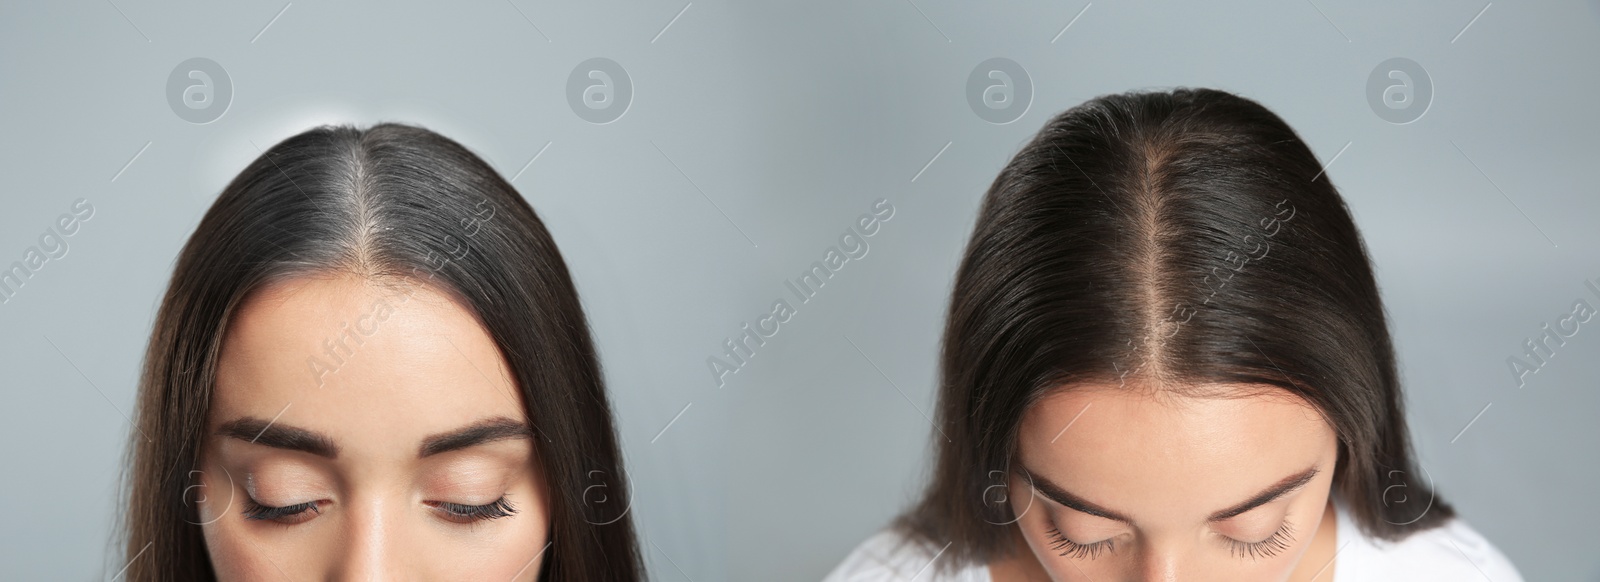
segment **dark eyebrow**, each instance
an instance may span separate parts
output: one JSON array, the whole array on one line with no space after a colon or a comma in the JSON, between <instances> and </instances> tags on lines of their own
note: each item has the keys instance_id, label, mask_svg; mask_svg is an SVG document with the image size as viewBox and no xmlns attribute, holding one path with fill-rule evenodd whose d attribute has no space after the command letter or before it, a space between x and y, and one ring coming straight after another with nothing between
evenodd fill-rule
<instances>
[{"instance_id":1,"label":"dark eyebrow","mask_svg":"<svg viewBox=\"0 0 1600 582\"><path fill-rule=\"evenodd\" d=\"M1305 485L1315 477L1320 471L1314 466L1286 477L1244 502L1227 509L1214 513L1207 521L1218 521L1227 519L1237 516L1274 500Z\"/></svg>"},{"instance_id":2,"label":"dark eyebrow","mask_svg":"<svg viewBox=\"0 0 1600 582\"><path fill-rule=\"evenodd\" d=\"M275 448L305 452L331 459L336 459L340 450L330 437L314 431L252 417L244 417L224 424L218 429L218 435ZM500 440L531 437L531 429L529 425L504 417L495 417L449 432L430 436L424 439L419 449L418 457L426 457Z\"/></svg>"},{"instance_id":3,"label":"dark eyebrow","mask_svg":"<svg viewBox=\"0 0 1600 582\"><path fill-rule=\"evenodd\" d=\"M1048 499L1066 507L1091 515L1130 524L1134 522L1129 518L1110 510L1091 503L1067 492L1051 482L1023 468L1024 476L1028 477L1035 490Z\"/></svg>"},{"instance_id":4,"label":"dark eyebrow","mask_svg":"<svg viewBox=\"0 0 1600 582\"><path fill-rule=\"evenodd\" d=\"M430 436L424 439L420 447L418 457L425 457L501 440L524 438L531 438L532 432L529 424L504 417L496 417L481 421L453 431Z\"/></svg>"},{"instance_id":5,"label":"dark eyebrow","mask_svg":"<svg viewBox=\"0 0 1600 582\"><path fill-rule=\"evenodd\" d=\"M1218 521L1235 517L1274 500L1305 485L1317 475L1319 471L1315 466L1286 477L1242 503L1212 514L1207 521ZM1132 520L1120 514L1089 502L1069 493L1047 480L1023 468L1024 475L1029 477L1033 486L1041 495L1059 504L1086 514L1131 524Z\"/></svg>"},{"instance_id":6,"label":"dark eyebrow","mask_svg":"<svg viewBox=\"0 0 1600 582\"><path fill-rule=\"evenodd\" d=\"M337 458L339 450L330 437L317 432L264 420L254 417L244 417L223 424L216 433L218 435L275 448L305 452L331 459Z\"/></svg>"}]
</instances>

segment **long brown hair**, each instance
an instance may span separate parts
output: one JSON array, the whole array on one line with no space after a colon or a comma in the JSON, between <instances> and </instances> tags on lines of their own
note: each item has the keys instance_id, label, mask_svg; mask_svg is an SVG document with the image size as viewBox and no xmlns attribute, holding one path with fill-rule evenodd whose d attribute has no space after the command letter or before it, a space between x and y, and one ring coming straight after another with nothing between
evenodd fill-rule
<instances>
[{"instance_id":1,"label":"long brown hair","mask_svg":"<svg viewBox=\"0 0 1600 582\"><path fill-rule=\"evenodd\" d=\"M1441 523L1453 515L1413 464L1386 317L1362 239L1344 202L1309 148L1283 120L1255 101L1217 90L1184 88L1166 92L1133 92L1096 97L1055 117L1005 166L989 188L955 281L942 342L937 422L948 439L939 438L931 482L919 502L896 521L912 540L950 549L941 567L988 562L1016 550L1011 506L995 495L993 474L1012 471L1018 425L1025 409L1041 395L1080 382L1130 382L1137 378L1169 390L1212 383L1271 385L1298 395L1320 409L1338 435L1340 449L1334 483L1361 529L1391 540ZM1405 495L1384 496L1397 483Z\"/></svg>"},{"instance_id":2,"label":"long brown hair","mask_svg":"<svg viewBox=\"0 0 1600 582\"><path fill-rule=\"evenodd\" d=\"M471 308L506 358L530 421L543 438L535 439L536 454L551 494L551 537L539 579L631 582L643 576L634 530L627 512L628 488L596 353L576 290L554 241L528 203L484 161L454 141L419 127L385 123L366 129L324 126L290 137L262 154L227 185L183 248L155 320L143 366L129 458L124 528L128 581L214 580L190 487L206 425L221 344L228 322L247 294L271 282L299 275L346 272L381 281L402 282L423 278ZM602 486L608 502L599 502L592 492Z\"/></svg>"}]
</instances>

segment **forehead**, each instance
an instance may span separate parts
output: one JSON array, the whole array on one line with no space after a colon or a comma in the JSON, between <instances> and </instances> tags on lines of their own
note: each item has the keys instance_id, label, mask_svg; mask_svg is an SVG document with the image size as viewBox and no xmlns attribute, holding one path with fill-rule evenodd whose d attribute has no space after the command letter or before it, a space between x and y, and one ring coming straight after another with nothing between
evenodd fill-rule
<instances>
[{"instance_id":1,"label":"forehead","mask_svg":"<svg viewBox=\"0 0 1600 582\"><path fill-rule=\"evenodd\" d=\"M1207 392L1224 396L1186 397L1110 386L1073 386L1045 395L1027 410L1019 430L1018 449L1027 469L1086 499L1136 516L1151 512L1188 514L1214 511L1239 502L1284 477L1317 464L1333 461L1338 447L1335 433L1314 407L1284 390L1218 386Z\"/></svg>"},{"instance_id":2,"label":"forehead","mask_svg":"<svg viewBox=\"0 0 1600 582\"><path fill-rule=\"evenodd\" d=\"M414 448L413 438L446 430L495 415L524 420L519 396L500 351L472 313L430 286L413 283L397 290L354 276L293 278L256 290L237 311L224 339L211 413L212 426L244 415L273 419L325 433L343 441L378 435Z\"/></svg>"}]
</instances>

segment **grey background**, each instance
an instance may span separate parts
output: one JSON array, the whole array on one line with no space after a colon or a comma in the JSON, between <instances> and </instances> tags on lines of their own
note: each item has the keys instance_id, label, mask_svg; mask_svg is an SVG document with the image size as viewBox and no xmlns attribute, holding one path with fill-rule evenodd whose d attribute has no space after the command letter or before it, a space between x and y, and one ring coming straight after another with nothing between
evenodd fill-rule
<instances>
[{"instance_id":1,"label":"grey background","mask_svg":"<svg viewBox=\"0 0 1600 582\"><path fill-rule=\"evenodd\" d=\"M959 3L950 1L553 3L494 0L434 4L306 1L244 4L102 1L0 5L0 267L17 260L76 198L97 208L70 245L0 309L0 452L0 558L9 579L111 579L125 560L108 542L141 353L177 251L219 189L263 148L318 123L420 123L472 147L508 176L546 220L572 267L599 342L636 493L632 506L653 580L816 580L906 503L920 485L929 441L937 340L951 278L984 189L1013 152L1052 114L1102 93L1183 85L1219 87L1262 101L1300 131L1349 201L1372 252L1397 339L1420 461L1443 494L1532 580L1600 580L1599 481L1600 344L1591 322L1519 390L1505 361L1581 298L1600 305L1582 282L1600 279L1600 194L1595 184L1600 3L1503 3ZM789 293L786 287L879 197L897 207L863 259L850 262L720 389L705 360ZM634 86L627 114L604 126L584 121L569 107L565 84L577 63L599 55L620 63ZM216 60L233 79L229 110L209 125L190 124L169 108L165 83L177 64L194 56ZM1016 122L995 126L969 108L965 82L980 61L1008 57L1031 75L1031 105ZM1381 119L1369 104L1366 81L1380 61L1408 57L1426 69L1434 88L1425 116L1402 126Z\"/></svg>"}]
</instances>

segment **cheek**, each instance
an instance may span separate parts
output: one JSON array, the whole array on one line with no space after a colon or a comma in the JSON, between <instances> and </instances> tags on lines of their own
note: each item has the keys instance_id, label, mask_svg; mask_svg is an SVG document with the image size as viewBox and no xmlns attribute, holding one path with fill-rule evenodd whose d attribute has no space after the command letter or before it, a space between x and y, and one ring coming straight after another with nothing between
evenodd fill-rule
<instances>
[{"instance_id":1,"label":"cheek","mask_svg":"<svg viewBox=\"0 0 1600 582\"><path fill-rule=\"evenodd\" d=\"M484 572L480 579L524 581L530 582L536 580L542 566L550 555L553 545L542 528L537 530L529 529L524 530L525 535L508 536L502 548L491 552L480 561L463 565L471 568L481 563ZM450 570L456 572L466 570Z\"/></svg>"},{"instance_id":2,"label":"cheek","mask_svg":"<svg viewBox=\"0 0 1600 582\"><path fill-rule=\"evenodd\" d=\"M268 553L279 548L268 549L261 546L258 541L252 540L244 525L226 516L217 521L201 526L208 555L217 579L223 582L247 580L263 580L284 577L286 570L293 573L293 564L280 565Z\"/></svg>"},{"instance_id":3,"label":"cheek","mask_svg":"<svg viewBox=\"0 0 1600 582\"><path fill-rule=\"evenodd\" d=\"M428 540L417 559L427 563L425 570L436 573L439 579L456 579L534 581L544 563L554 550L549 533L549 502L546 494L537 486L523 482L507 491L507 497L517 510L514 515L473 525L434 526L426 536Z\"/></svg>"}]
</instances>

